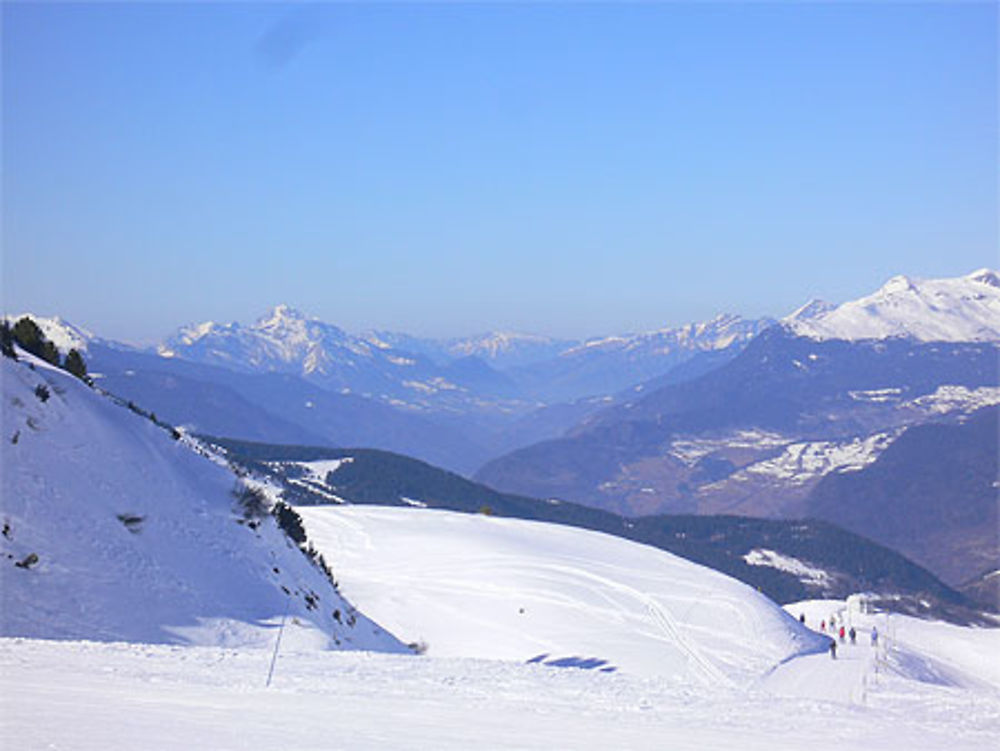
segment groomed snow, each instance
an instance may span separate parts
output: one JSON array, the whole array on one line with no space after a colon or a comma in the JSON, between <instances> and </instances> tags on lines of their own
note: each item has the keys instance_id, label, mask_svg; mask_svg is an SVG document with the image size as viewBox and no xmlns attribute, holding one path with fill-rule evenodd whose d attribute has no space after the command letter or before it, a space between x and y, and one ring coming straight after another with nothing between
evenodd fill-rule
<instances>
[{"instance_id":1,"label":"groomed snow","mask_svg":"<svg viewBox=\"0 0 1000 751\"><path fill-rule=\"evenodd\" d=\"M311 540L333 566L345 596L404 641L426 644L429 656L464 657L589 664L596 670L612 670L699 685L745 685L796 653L824 648L822 642L764 597L738 581L665 552L608 535L557 525L428 509L353 506L298 508Z\"/></svg>"},{"instance_id":2,"label":"groomed snow","mask_svg":"<svg viewBox=\"0 0 1000 751\"><path fill-rule=\"evenodd\" d=\"M676 683L655 678L493 660L281 649L271 687L265 688L270 656L267 650L0 639L0 734L14 748L186 750L253 748L466 750L470 749L676 749L680 751L807 749L811 751L983 751L1000 745L1000 691L988 681L990 656L998 653L998 631L961 628L891 616L895 626L880 626L888 636L895 630L894 648L878 661L863 632L857 646L843 645L835 662L825 653L791 659L748 688ZM805 611L810 625L844 608L843 601L789 605L791 616ZM934 668L948 669L951 681L935 680Z\"/></svg>"}]
</instances>

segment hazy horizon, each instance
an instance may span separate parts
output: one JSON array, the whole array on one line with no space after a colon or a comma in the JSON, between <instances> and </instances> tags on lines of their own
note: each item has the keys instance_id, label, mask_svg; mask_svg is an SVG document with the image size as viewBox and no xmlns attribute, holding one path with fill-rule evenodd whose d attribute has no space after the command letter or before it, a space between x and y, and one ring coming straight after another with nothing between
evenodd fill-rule
<instances>
[{"instance_id":1,"label":"hazy horizon","mask_svg":"<svg viewBox=\"0 0 1000 751\"><path fill-rule=\"evenodd\" d=\"M950 277L997 265L997 7L993 4L495 4L156 5L8 3L3 5L3 309L63 317L111 339L151 343L182 325L206 320L250 322L280 302L351 331L383 329L444 338L504 329L575 338L651 330L733 313L751 318L786 315L813 297L837 303L871 293L892 276Z\"/></svg>"}]
</instances>

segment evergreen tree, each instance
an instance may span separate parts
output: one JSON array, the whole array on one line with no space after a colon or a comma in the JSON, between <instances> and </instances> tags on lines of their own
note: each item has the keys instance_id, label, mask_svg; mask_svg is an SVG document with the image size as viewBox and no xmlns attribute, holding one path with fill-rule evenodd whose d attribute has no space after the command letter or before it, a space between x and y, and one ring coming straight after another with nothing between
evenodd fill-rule
<instances>
[{"instance_id":1,"label":"evergreen tree","mask_svg":"<svg viewBox=\"0 0 1000 751\"><path fill-rule=\"evenodd\" d=\"M63 367L66 371L80 379L86 381L87 379L87 370L85 361L81 354L75 348L70 350L65 359Z\"/></svg>"},{"instance_id":2,"label":"evergreen tree","mask_svg":"<svg viewBox=\"0 0 1000 751\"><path fill-rule=\"evenodd\" d=\"M34 321L27 317L22 317L15 324L12 330L14 340L25 350L40 357L41 347L41 342L45 338L41 330Z\"/></svg>"},{"instance_id":3,"label":"evergreen tree","mask_svg":"<svg viewBox=\"0 0 1000 751\"><path fill-rule=\"evenodd\" d=\"M25 316L18 320L15 324L12 331L14 340L25 350L56 366L60 364L59 352L55 345L46 338L41 330L33 320Z\"/></svg>"},{"instance_id":4,"label":"evergreen tree","mask_svg":"<svg viewBox=\"0 0 1000 751\"><path fill-rule=\"evenodd\" d=\"M17 359L16 353L14 349L14 336L10 325L7 320L3 320L0 324L0 354L9 358Z\"/></svg>"},{"instance_id":5,"label":"evergreen tree","mask_svg":"<svg viewBox=\"0 0 1000 751\"><path fill-rule=\"evenodd\" d=\"M51 364L58 367L60 366L60 354L54 343L43 337L41 348L41 352L39 355L42 359Z\"/></svg>"}]
</instances>

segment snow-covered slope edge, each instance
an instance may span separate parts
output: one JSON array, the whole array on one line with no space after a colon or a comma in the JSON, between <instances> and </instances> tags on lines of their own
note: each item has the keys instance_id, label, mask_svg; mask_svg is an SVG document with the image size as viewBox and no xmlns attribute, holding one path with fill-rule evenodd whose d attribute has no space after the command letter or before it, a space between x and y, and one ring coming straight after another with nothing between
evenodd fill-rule
<instances>
[{"instance_id":1,"label":"snow-covered slope edge","mask_svg":"<svg viewBox=\"0 0 1000 751\"><path fill-rule=\"evenodd\" d=\"M546 523L418 508L299 506L310 537L334 566L346 595L404 639L426 643L428 655L513 660L667 678L699 685L743 685L757 679L776 664L795 655L825 649L825 639L804 628L766 597L734 579L666 552L606 534Z\"/></svg>"},{"instance_id":2,"label":"snow-covered slope edge","mask_svg":"<svg viewBox=\"0 0 1000 751\"><path fill-rule=\"evenodd\" d=\"M263 513L256 524L242 523L234 492L237 480L228 468L213 463L151 422L118 405L67 374L23 353L19 362L2 357L2 534L0 545L0 636L239 646L272 643L276 628L286 611L299 646L405 651L398 640L355 611L280 529L272 516Z\"/></svg>"}]
</instances>

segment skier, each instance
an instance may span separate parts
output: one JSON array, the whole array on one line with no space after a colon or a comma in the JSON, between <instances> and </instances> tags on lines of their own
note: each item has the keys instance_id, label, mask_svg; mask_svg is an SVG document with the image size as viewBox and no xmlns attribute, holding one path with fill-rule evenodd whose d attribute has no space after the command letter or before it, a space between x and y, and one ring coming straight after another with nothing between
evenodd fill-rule
<instances>
[{"instance_id":1,"label":"skier","mask_svg":"<svg viewBox=\"0 0 1000 751\"><path fill-rule=\"evenodd\" d=\"M849 631L849 635L852 646L856 644L856 638L857 634L855 628L852 626Z\"/></svg>"},{"instance_id":2,"label":"skier","mask_svg":"<svg viewBox=\"0 0 1000 751\"><path fill-rule=\"evenodd\" d=\"M845 628L842 624L839 629L839 638L841 643L845 643Z\"/></svg>"},{"instance_id":3,"label":"skier","mask_svg":"<svg viewBox=\"0 0 1000 751\"><path fill-rule=\"evenodd\" d=\"M873 626L871 634L871 645L873 648L877 646L878 640L878 634L877 627Z\"/></svg>"},{"instance_id":4,"label":"skier","mask_svg":"<svg viewBox=\"0 0 1000 751\"><path fill-rule=\"evenodd\" d=\"M831 638L829 645L829 649L831 656L831 658L835 660L836 658L837 644L835 639Z\"/></svg>"},{"instance_id":5,"label":"skier","mask_svg":"<svg viewBox=\"0 0 1000 751\"><path fill-rule=\"evenodd\" d=\"M820 625L821 631L824 632L826 631L826 622L827 621L823 620Z\"/></svg>"},{"instance_id":6,"label":"skier","mask_svg":"<svg viewBox=\"0 0 1000 751\"><path fill-rule=\"evenodd\" d=\"M805 615L804 613L800 613L799 619L800 623L804 625L805 623Z\"/></svg>"}]
</instances>

